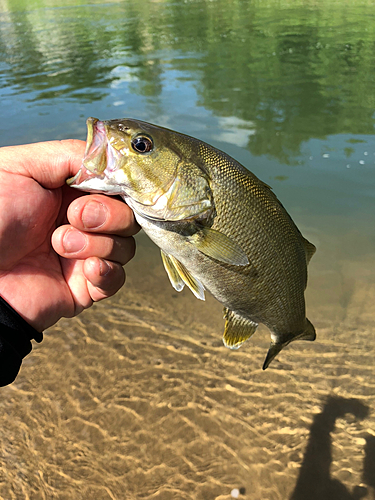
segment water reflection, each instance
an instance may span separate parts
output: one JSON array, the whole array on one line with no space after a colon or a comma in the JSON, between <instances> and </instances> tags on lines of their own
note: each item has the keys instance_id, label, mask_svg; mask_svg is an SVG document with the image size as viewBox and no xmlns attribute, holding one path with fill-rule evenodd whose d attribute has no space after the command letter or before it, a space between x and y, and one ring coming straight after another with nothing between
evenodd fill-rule
<instances>
[{"instance_id":1,"label":"water reflection","mask_svg":"<svg viewBox=\"0 0 375 500\"><path fill-rule=\"evenodd\" d=\"M348 399L337 397L330 397L325 404L322 412L315 417L310 430L310 436L296 486L290 500L343 500L359 500L367 495L367 488L356 486L351 493L342 482L331 477L332 451L331 452L332 439L331 434L334 430L337 419L344 418L348 413L361 420L369 415L369 408L357 399ZM375 487L375 436L369 436L366 442L363 481L370 486Z\"/></svg>"},{"instance_id":2,"label":"water reflection","mask_svg":"<svg viewBox=\"0 0 375 500\"><path fill-rule=\"evenodd\" d=\"M124 93L137 94L156 101L168 86L171 72L178 71L195 84L198 95L198 103L224 119L235 119L251 125L247 134L243 132L238 142L256 155L268 155L286 163L294 164L302 144L312 138L324 138L328 135L349 133L370 134L374 132L375 93L373 83L375 70L372 62L373 46L375 42L374 13L362 6L346 7L322 4L274 9L272 0L263 3L238 1L228 3L223 0L191 2L183 7L178 3L141 0L135 4L129 1L106 5L88 5L33 10L24 0L15 3L3 0L0 36L1 62L7 66L0 78L0 85L30 93L27 100L45 100L63 96L85 102L101 101L109 95L109 89L125 81L128 85L120 90Z\"/></svg>"},{"instance_id":3,"label":"water reflection","mask_svg":"<svg viewBox=\"0 0 375 500\"><path fill-rule=\"evenodd\" d=\"M74 20L68 15L63 15L59 10L53 11L42 11L43 15L39 17L39 11L10 11L8 21L1 32L5 35L1 38L3 58L9 67L4 76L4 85L13 87L18 93L28 93L27 101L43 100L57 98L64 95L90 101L100 99L109 93L104 88L112 82L109 76L114 66L109 60L103 65L104 56L109 52L108 42L105 31L92 32L89 22L80 17ZM51 28L54 32L51 39ZM100 37L96 37L100 32Z\"/></svg>"}]
</instances>

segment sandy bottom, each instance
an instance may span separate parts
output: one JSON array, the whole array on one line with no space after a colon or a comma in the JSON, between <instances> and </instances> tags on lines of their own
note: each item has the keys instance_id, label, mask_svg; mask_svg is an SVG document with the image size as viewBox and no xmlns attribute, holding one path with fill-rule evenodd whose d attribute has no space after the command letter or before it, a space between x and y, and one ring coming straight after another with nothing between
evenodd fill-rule
<instances>
[{"instance_id":1,"label":"sandy bottom","mask_svg":"<svg viewBox=\"0 0 375 500\"><path fill-rule=\"evenodd\" d=\"M231 352L222 345L222 307L209 296L205 303L196 300L188 290L178 295L168 283L157 249L142 234L138 239L138 256L128 268L127 286L114 298L93 308L74 320L64 320L46 333L45 339L26 360L16 383L1 390L0 462L0 499L119 500L125 499L200 500L229 500L233 489L241 490L237 498L251 500L316 500L375 499L375 263L374 253L363 251L355 260L342 255L330 243L329 236L317 243L327 250L315 256L311 266L307 297L308 315L319 333L316 343L297 342L285 349L267 371L260 370L270 341L268 329L261 326L255 336L238 351Z\"/></svg>"}]
</instances>

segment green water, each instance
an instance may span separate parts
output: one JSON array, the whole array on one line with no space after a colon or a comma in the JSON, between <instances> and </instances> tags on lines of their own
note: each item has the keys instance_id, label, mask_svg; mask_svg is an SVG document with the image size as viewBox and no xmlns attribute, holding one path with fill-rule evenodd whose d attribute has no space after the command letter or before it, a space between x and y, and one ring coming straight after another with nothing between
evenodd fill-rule
<instances>
[{"instance_id":1,"label":"green water","mask_svg":"<svg viewBox=\"0 0 375 500\"><path fill-rule=\"evenodd\" d=\"M275 367L264 373L259 370L270 338L265 328L237 353L228 353L221 345L221 310L211 298L203 306L185 293L177 296L166 280L157 251L142 234L138 241L138 256L129 266L127 287L115 298L72 321L61 321L27 360L15 385L3 390L3 457L0 461L0 498L173 499L229 499L232 487L245 488L239 498L255 500L298 499L342 500L358 498L375 499L374 434L375 387L373 381L375 342L375 243L374 228L375 182L375 4L370 1L247 1L243 0L149 1L0 0L0 146L55 139L86 138L85 120L89 115L104 119L131 117L156 123L202 139L232 155L272 187L306 237L318 247L310 266L307 296L308 316L317 329L318 339L312 346L298 345L285 349Z\"/></svg>"}]
</instances>

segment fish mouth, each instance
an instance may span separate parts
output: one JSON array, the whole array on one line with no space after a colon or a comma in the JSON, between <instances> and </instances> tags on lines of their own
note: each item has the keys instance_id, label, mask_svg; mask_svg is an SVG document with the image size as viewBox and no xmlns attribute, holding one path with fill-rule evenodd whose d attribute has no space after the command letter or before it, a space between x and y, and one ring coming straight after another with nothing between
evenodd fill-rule
<instances>
[{"instance_id":1,"label":"fish mouth","mask_svg":"<svg viewBox=\"0 0 375 500\"><path fill-rule=\"evenodd\" d=\"M163 208L166 202L166 194L176 180L175 178L170 179L166 185L154 187L150 190L144 189L138 189L137 170L131 171L131 167L126 167L128 154L123 152L126 142L123 138L123 134L118 132L117 120L100 121L96 118L91 117L86 120L87 128L87 136L86 147L81 168L74 177L69 178L66 182L70 187L93 193L101 193L109 195L120 195L129 205L133 199L134 204L144 207L153 207L160 200L159 204Z\"/></svg>"},{"instance_id":2,"label":"fish mouth","mask_svg":"<svg viewBox=\"0 0 375 500\"><path fill-rule=\"evenodd\" d=\"M102 174L107 169L107 150L109 145L107 138L106 129L104 123L96 118L91 117L86 120L87 128L87 135L86 148L83 161L83 166L89 171L98 175Z\"/></svg>"},{"instance_id":3,"label":"fish mouth","mask_svg":"<svg viewBox=\"0 0 375 500\"><path fill-rule=\"evenodd\" d=\"M74 177L70 178L65 182L71 187L94 192L105 192L112 191L108 194L120 194L118 193L113 193L113 184L110 189L108 185L109 181L107 174L114 170L119 154L110 144L108 140L105 122L100 121L96 118L91 117L86 120L87 128L87 134L86 147L81 168Z\"/></svg>"}]
</instances>

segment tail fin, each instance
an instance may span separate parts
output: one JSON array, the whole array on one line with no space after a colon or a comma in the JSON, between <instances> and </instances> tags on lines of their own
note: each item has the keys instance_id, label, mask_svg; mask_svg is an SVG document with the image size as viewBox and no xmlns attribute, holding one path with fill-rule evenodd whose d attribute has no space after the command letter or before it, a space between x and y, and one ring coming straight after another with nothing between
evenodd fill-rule
<instances>
[{"instance_id":1,"label":"tail fin","mask_svg":"<svg viewBox=\"0 0 375 500\"><path fill-rule=\"evenodd\" d=\"M306 318L305 328L303 332L295 335L290 338L286 341L282 342L276 342L272 341L265 360L263 366L263 371L267 368L271 362L283 348L287 346L291 342L297 340L303 340L314 341L316 337L315 329L311 322Z\"/></svg>"}]
</instances>

